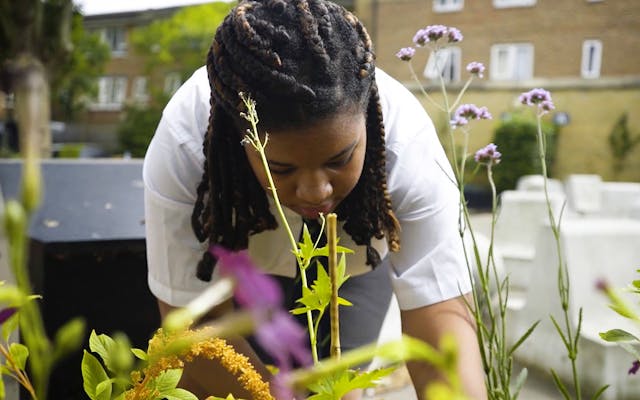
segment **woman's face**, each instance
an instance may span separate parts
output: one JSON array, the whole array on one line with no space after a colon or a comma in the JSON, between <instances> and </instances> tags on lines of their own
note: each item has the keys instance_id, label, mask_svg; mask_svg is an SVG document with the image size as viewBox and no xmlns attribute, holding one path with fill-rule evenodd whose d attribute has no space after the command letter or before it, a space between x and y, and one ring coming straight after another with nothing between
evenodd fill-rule
<instances>
[{"instance_id":1,"label":"woman's face","mask_svg":"<svg viewBox=\"0 0 640 400\"><path fill-rule=\"evenodd\" d=\"M346 113L325 119L308 127L269 131L266 155L280 201L284 205L307 219L316 219L319 213L326 214L335 210L338 205L351 191L359 180L363 168L366 146L366 126L364 113ZM261 185L271 194L259 154L251 145L246 144L245 149L250 164Z\"/></svg>"}]
</instances>

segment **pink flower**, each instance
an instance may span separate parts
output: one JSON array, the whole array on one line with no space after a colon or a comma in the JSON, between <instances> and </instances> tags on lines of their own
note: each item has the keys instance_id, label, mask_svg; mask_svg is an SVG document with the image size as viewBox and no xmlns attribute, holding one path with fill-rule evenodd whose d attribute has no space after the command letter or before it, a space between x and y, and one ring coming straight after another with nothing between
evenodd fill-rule
<instances>
[{"instance_id":1,"label":"pink flower","mask_svg":"<svg viewBox=\"0 0 640 400\"><path fill-rule=\"evenodd\" d=\"M479 163L489 165L494 164L498 164L500 161L501 153L497 150L497 146L493 143L491 143L486 146L475 153L474 160Z\"/></svg>"},{"instance_id":2,"label":"pink flower","mask_svg":"<svg viewBox=\"0 0 640 400\"><path fill-rule=\"evenodd\" d=\"M224 275L233 277L236 282L234 290L234 295L239 305L252 310L257 308L266 309L281 307L282 302L282 294L280 289L276 282L268 276L261 272L254 264L245 250L236 252L230 251L218 245L214 245L209 250L218 260L220 272Z\"/></svg>"},{"instance_id":3,"label":"pink flower","mask_svg":"<svg viewBox=\"0 0 640 400\"><path fill-rule=\"evenodd\" d=\"M473 62L469 63L466 68L466 70L470 73L479 77L479 78L483 78L483 74L485 70L485 67L482 63L473 61L475 62Z\"/></svg>"}]
</instances>

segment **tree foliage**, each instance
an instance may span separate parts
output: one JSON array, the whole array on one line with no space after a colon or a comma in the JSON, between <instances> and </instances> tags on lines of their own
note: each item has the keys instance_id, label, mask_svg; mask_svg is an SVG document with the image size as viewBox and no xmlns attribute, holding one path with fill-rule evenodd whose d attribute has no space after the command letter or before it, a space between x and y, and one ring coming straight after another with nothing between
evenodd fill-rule
<instances>
[{"instance_id":1,"label":"tree foliage","mask_svg":"<svg viewBox=\"0 0 640 400\"><path fill-rule=\"evenodd\" d=\"M206 54L214 36L215 30L235 3L219 2L215 2L207 4L185 7L175 13L172 17L154 22L142 28L135 29L131 35L131 42L136 52L145 57L147 70L151 71L157 68L179 72L183 78L205 63Z\"/></svg>"},{"instance_id":2,"label":"tree foliage","mask_svg":"<svg viewBox=\"0 0 640 400\"><path fill-rule=\"evenodd\" d=\"M118 128L118 135L120 148L135 157L143 157L161 116L161 112L170 97L163 90L163 85L157 84L164 74L168 72L177 72L183 81L198 68L205 64L207 53L216 29L235 3L215 2L207 4L185 7L178 11L169 18L156 21L146 26L133 30L130 36L130 42L135 52L143 56L146 61L146 68L151 84L150 102L146 105L134 104L126 105L124 117Z\"/></svg>"},{"instance_id":3,"label":"tree foliage","mask_svg":"<svg viewBox=\"0 0 640 400\"><path fill-rule=\"evenodd\" d=\"M97 78L104 72L104 67L110 58L110 50L108 45L102 41L98 34L85 31L83 25L83 17L79 12L74 11L71 23L71 40L73 49L67 62L53 66L50 72L53 113L53 119L68 120L74 119L87 105L89 100L97 95Z\"/></svg>"}]
</instances>

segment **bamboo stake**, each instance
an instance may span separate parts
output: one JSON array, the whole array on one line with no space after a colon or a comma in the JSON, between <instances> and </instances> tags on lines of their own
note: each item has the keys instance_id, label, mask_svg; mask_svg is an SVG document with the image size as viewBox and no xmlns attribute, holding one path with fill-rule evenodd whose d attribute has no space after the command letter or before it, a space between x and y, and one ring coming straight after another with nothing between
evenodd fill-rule
<instances>
[{"instance_id":1,"label":"bamboo stake","mask_svg":"<svg viewBox=\"0 0 640 400\"><path fill-rule=\"evenodd\" d=\"M330 352L331 357L339 359L341 351L340 336L338 302L338 292L337 271L338 267L337 252L337 217L335 213L331 213L327 215L327 227L326 232L327 238L329 274L331 282L330 320L331 337Z\"/></svg>"}]
</instances>

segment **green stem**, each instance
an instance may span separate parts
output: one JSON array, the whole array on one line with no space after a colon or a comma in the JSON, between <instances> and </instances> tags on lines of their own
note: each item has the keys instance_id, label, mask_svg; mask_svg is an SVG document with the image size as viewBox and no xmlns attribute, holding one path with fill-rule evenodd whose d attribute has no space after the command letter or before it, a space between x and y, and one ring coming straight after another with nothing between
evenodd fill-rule
<instances>
[{"instance_id":1,"label":"green stem","mask_svg":"<svg viewBox=\"0 0 640 400\"><path fill-rule=\"evenodd\" d=\"M251 123L251 132L252 137L247 138L258 152L268 181L269 187L273 196L275 205L282 223L285 227L290 243L292 249L295 255L301 274L301 280L303 287L308 288L305 268L303 267L298 245L287 220L280 202L277 191L269 166L266 156L265 149L268 140L268 136L265 132L265 138L264 143L260 141L257 125L258 121L255 108L255 104L250 100L243 97L243 101L247 107L248 113L245 118ZM311 311L307 311L306 314L311 345L312 354L314 363L318 363L319 359L317 351L317 340Z\"/></svg>"},{"instance_id":2,"label":"green stem","mask_svg":"<svg viewBox=\"0 0 640 400\"><path fill-rule=\"evenodd\" d=\"M568 276L568 271L563 258L559 225L555 218L549 194L546 160L545 138L542 131L542 123L541 118L544 113L538 112L537 117L537 136L539 155L543 178L543 185L549 221L555 241L558 260L558 290L561 302L567 338L567 345L568 357L571 363L572 375L574 388L577 400L581 400L581 389L576 365L578 349L576 347L569 314L569 296L570 284ZM579 335L580 331L574 334Z\"/></svg>"}]
</instances>

